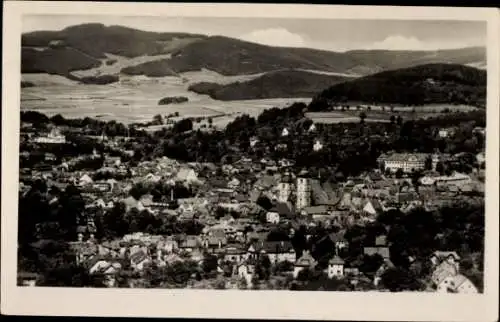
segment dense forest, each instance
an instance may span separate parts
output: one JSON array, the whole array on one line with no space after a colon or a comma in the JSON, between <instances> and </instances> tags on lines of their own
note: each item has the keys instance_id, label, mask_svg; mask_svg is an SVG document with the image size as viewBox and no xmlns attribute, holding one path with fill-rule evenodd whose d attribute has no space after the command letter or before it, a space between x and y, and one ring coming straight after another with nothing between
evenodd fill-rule
<instances>
[{"instance_id":1,"label":"dense forest","mask_svg":"<svg viewBox=\"0 0 500 322\"><path fill-rule=\"evenodd\" d=\"M243 82L237 82L225 85L221 85L216 83L197 83L190 86L188 90L201 94L206 94L214 99L226 101L227 100L239 100L294 97L301 98L312 97L318 92L323 89L350 79L349 77L320 74L311 72L296 70L285 70L281 71L270 72L251 80Z\"/></svg>"},{"instance_id":2,"label":"dense forest","mask_svg":"<svg viewBox=\"0 0 500 322\"><path fill-rule=\"evenodd\" d=\"M383 72L335 85L325 90L316 96L309 108L314 111L326 110L331 105L350 101L377 104L399 104L413 106L436 103L453 104L466 104L481 107L485 107L486 91L486 71L461 65L451 64L429 64L409 68Z\"/></svg>"},{"instance_id":3,"label":"dense forest","mask_svg":"<svg viewBox=\"0 0 500 322\"><path fill-rule=\"evenodd\" d=\"M202 39L207 37L199 34L179 33L162 33L143 31L122 26L107 26L97 23L91 23L79 25L71 26L59 31L39 31L22 34L22 46L29 47L55 47L54 41L60 41L56 46L63 47L70 47L79 52L95 59L106 58L106 53L129 57L135 57L145 55L156 55L170 52L169 42L177 38L189 38Z\"/></svg>"}]
</instances>

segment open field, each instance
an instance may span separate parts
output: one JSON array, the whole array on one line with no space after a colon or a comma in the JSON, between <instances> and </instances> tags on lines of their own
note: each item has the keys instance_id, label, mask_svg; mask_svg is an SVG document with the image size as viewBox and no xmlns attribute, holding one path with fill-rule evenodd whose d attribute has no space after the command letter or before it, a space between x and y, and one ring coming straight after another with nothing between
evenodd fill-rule
<instances>
[{"instance_id":1,"label":"open field","mask_svg":"<svg viewBox=\"0 0 500 322\"><path fill-rule=\"evenodd\" d=\"M310 112L306 114L306 118L307 117L316 123L330 124L337 123L346 123L359 122L360 120L359 116L351 112ZM389 122L390 113L384 119L382 115L372 116L367 114L367 119L366 117L365 122Z\"/></svg>"},{"instance_id":2,"label":"open field","mask_svg":"<svg viewBox=\"0 0 500 322\"><path fill-rule=\"evenodd\" d=\"M308 103L310 98L288 99L270 99L220 102L207 96L194 93L187 90L188 84L184 83L180 77L170 77L152 78L141 76L122 77L119 83L104 85L82 85L52 81L52 75L45 75L45 86L38 86L21 89L21 110L37 110L50 116L60 114L67 118L96 117L105 120L114 120L125 123L150 121L155 114L165 115L177 112L184 117L195 117L214 116L223 114L226 116L214 119L214 125L223 126L239 115L244 114L256 116L265 109L275 107L283 108L297 101ZM158 105L158 101L165 96L185 96L190 100L186 103L167 105ZM26 80L33 80L30 75L26 75ZM39 82L41 76L37 76Z\"/></svg>"},{"instance_id":3,"label":"open field","mask_svg":"<svg viewBox=\"0 0 500 322\"><path fill-rule=\"evenodd\" d=\"M445 110L465 112L476 110L476 107L463 105L450 105L441 104L437 105L429 105L416 107L413 113L413 107L394 107L393 112L389 107L385 107L383 111L381 106L371 106L371 110L361 109L358 110L353 106L348 110L343 111L337 110L325 112L312 112L306 113L306 116L316 123L323 123L328 124L335 123L358 122L360 113L363 112L367 115L365 122L390 122L391 115L400 116L404 119L415 119L426 118L443 114Z\"/></svg>"},{"instance_id":4,"label":"open field","mask_svg":"<svg viewBox=\"0 0 500 322\"><path fill-rule=\"evenodd\" d=\"M371 105L364 103L353 102L349 102L344 105L349 106L349 110L344 112L359 112L362 110L373 113L380 112L411 112L414 110L418 113L439 113L443 112L447 109L450 111L456 111L465 112L472 111L477 109L477 107L468 105L439 104L430 104L416 107L404 105L391 104L377 105ZM334 111L340 112L342 107L341 105L334 107ZM369 105L370 111L366 111Z\"/></svg>"}]
</instances>

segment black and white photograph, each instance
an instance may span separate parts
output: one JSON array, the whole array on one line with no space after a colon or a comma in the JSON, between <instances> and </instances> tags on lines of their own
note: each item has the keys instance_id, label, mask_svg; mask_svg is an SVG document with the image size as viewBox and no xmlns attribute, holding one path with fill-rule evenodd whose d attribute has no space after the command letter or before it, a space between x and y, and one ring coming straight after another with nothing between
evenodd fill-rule
<instances>
[{"instance_id":1,"label":"black and white photograph","mask_svg":"<svg viewBox=\"0 0 500 322\"><path fill-rule=\"evenodd\" d=\"M498 195L485 196L498 190L498 120L487 120L490 108L498 111L498 63L489 58L488 49L499 44L489 42L487 14L474 19L428 18L406 14L405 18L362 14L358 16L307 16L265 15L233 16L209 15L225 5L202 14L168 15L107 11L87 2L88 10L21 13L16 42L17 76L7 79L17 92L18 107L2 105L12 115L11 132L3 136L2 151L8 139L16 168L1 167L15 180L8 187L12 211L1 216L15 217L10 228L15 274L9 274L8 283L21 290L110 289L119 293L133 291L196 291L199 297L209 290L231 295L271 293L271 297L325 294L423 295L449 299L486 294L485 268L498 266L498 253L486 255L488 216L498 216ZM496 82L495 94L490 94L492 81ZM485 201L494 202L492 212Z\"/></svg>"}]
</instances>

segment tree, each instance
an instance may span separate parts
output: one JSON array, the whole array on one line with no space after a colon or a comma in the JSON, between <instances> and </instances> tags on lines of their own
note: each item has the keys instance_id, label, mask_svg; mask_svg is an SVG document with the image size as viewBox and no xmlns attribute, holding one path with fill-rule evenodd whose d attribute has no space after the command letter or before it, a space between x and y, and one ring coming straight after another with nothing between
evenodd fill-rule
<instances>
[{"instance_id":1,"label":"tree","mask_svg":"<svg viewBox=\"0 0 500 322\"><path fill-rule=\"evenodd\" d=\"M159 114L158 114L153 117L153 123L156 125L160 125L164 124L164 122L163 117Z\"/></svg>"},{"instance_id":2,"label":"tree","mask_svg":"<svg viewBox=\"0 0 500 322\"><path fill-rule=\"evenodd\" d=\"M268 210L272 208L272 202L265 196L261 196L257 199L256 203L267 211Z\"/></svg>"},{"instance_id":3,"label":"tree","mask_svg":"<svg viewBox=\"0 0 500 322\"><path fill-rule=\"evenodd\" d=\"M306 267L307 268L304 268L298 273L297 278L298 281L306 282L310 280L312 276L312 273L310 269Z\"/></svg>"},{"instance_id":4,"label":"tree","mask_svg":"<svg viewBox=\"0 0 500 322\"><path fill-rule=\"evenodd\" d=\"M416 170L418 171L412 171L412 178L411 176L412 183L416 190L418 193L418 191L420 184L420 179L422 175L421 171Z\"/></svg>"},{"instance_id":5,"label":"tree","mask_svg":"<svg viewBox=\"0 0 500 322\"><path fill-rule=\"evenodd\" d=\"M122 203L116 203L112 209L108 213L104 215L102 219L103 235L106 239L110 239L116 237L121 237L129 232L129 224L125 218L125 205Z\"/></svg>"},{"instance_id":6,"label":"tree","mask_svg":"<svg viewBox=\"0 0 500 322\"><path fill-rule=\"evenodd\" d=\"M275 273L285 272L289 272L293 270L294 268L294 264L288 261L283 261L278 263L277 263L274 270L275 270Z\"/></svg>"},{"instance_id":7,"label":"tree","mask_svg":"<svg viewBox=\"0 0 500 322\"><path fill-rule=\"evenodd\" d=\"M217 257L211 254L205 254L202 266L202 268L205 273L209 273L216 270L218 266L218 264Z\"/></svg>"},{"instance_id":8,"label":"tree","mask_svg":"<svg viewBox=\"0 0 500 322\"><path fill-rule=\"evenodd\" d=\"M380 268L384 261L384 259L379 254L375 254L373 255L367 255L363 256L363 259L362 264L360 267L360 271L366 274L373 274Z\"/></svg>"},{"instance_id":9,"label":"tree","mask_svg":"<svg viewBox=\"0 0 500 322\"><path fill-rule=\"evenodd\" d=\"M365 112L361 112L359 116L360 120L360 123L364 123L365 120L367 116Z\"/></svg>"},{"instance_id":10,"label":"tree","mask_svg":"<svg viewBox=\"0 0 500 322\"><path fill-rule=\"evenodd\" d=\"M436 167L436 171L441 175L443 175L445 171L445 168L443 162L439 161L438 163L437 161Z\"/></svg>"},{"instance_id":11,"label":"tree","mask_svg":"<svg viewBox=\"0 0 500 322\"><path fill-rule=\"evenodd\" d=\"M59 200L60 206L57 217L57 220L59 224L61 234L64 235L66 240L73 240L76 236L76 228L79 220L83 219L84 212L85 206L85 202L83 198L80 193L79 189L73 185L69 185L61 196Z\"/></svg>"},{"instance_id":12,"label":"tree","mask_svg":"<svg viewBox=\"0 0 500 322\"><path fill-rule=\"evenodd\" d=\"M167 275L171 278L174 283L179 284L185 284L189 279L194 271L194 266L189 265L189 263L185 262L176 262L169 266L168 265Z\"/></svg>"},{"instance_id":13,"label":"tree","mask_svg":"<svg viewBox=\"0 0 500 322\"><path fill-rule=\"evenodd\" d=\"M173 131L176 133L183 133L181 132L191 131L193 128L193 123L191 119L187 118L183 119L174 124Z\"/></svg>"},{"instance_id":14,"label":"tree","mask_svg":"<svg viewBox=\"0 0 500 322\"><path fill-rule=\"evenodd\" d=\"M256 274L260 280L266 280L269 278L270 274L271 261L268 255L262 255L261 257L260 255L258 262L256 266Z\"/></svg>"},{"instance_id":15,"label":"tree","mask_svg":"<svg viewBox=\"0 0 500 322\"><path fill-rule=\"evenodd\" d=\"M432 170L433 162L432 164L432 159L429 155L425 160L424 169L428 171Z\"/></svg>"},{"instance_id":16,"label":"tree","mask_svg":"<svg viewBox=\"0 0 500 322\"><path fill-rule=\"evenodd\" d=\"M403 118L399 115L398 114L396 121L396 123L400 126L401 126L403 122Z\"/></svg>"},{"instance_id":17,"label":"tree","mask_svg":"<svg viewBox=\"0 0 500 322\"><path fill-rule=\"evenodd\" d=\"M392 292L409 291L413 291L421 289L422 285L412 273L411 271L405 269L399 268L390 268L384 272L381 278L382 285L388 289Z\"/></svg>"},{"instance_id":18,"label":"tree","mask_svg":"<svg viewBox=\"0 0 500 322\"><path fill-rule=\"evenodd\" d=\"M396 178L398 178L399 179L403 177L404 173L402 169L400 168L398 168L395 174Z\"/></svg>"},{"instance_id":19,"label":"tree","mask_svg":"<svg viewBox=\"0 0 500 322\"><path fill-rule=\"evenodd\" d=\"M390 118L390 123L393 124L395 123L396 117L393 115L391 115Z\"/></svg>"}]
</instances>

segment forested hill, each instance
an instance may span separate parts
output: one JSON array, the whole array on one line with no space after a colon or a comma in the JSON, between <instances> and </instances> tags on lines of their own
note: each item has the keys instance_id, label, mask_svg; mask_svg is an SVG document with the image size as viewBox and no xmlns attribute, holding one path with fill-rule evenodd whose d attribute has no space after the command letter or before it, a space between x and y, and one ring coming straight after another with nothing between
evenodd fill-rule
<instances>
[{"instance_id":1,"label":"forested hill","mask_svg":"<svg viewBox=\"0 0 500 322\"><path fill-rule=\"evenodd\" d=\"M214 99L226 101L231 100L263 99L272 98L294 97L301 98L313 97L318 91L326 87L351 79L348 77L337 75L329 75L297 70L287 70L283 71L270 72L251 80L243 82L237 82L225 85L213 83L199 83L191 85L188 89L199 94L206 94Z\"/></svg>"},{"instance_id":2,"label":"forested hill","mask_svg":"<svg viewBox=\"0 0 500 322\"><path fill-rule=\"evenodd\" d=\"M389 104L400 104L417 106L427 104L466 104L475 105L480 107L485 105L486 89L486 71L466 66L455 64L427 64L413 67L382 72L332 86L319 93L310 104L309 109L317 111L328 109L328 105L343 102L360 102L372 104L384 103Z\"/></svg>"},{"instance_id":3,"label":"forested hill","mask_svg":"<svg viewBox=\"0 0 500 322\"><path fill-rule=\"evenodd\" d=\"M143 55L155 55L167 53L171 51L172 40L185 38L202 39L208 37L203 35L184 33L172 33L170 32L162 33L143 31L121 26L107 26L97 23L84 24L68 27L60 31L39 31L22 34L22 47L42 48L46 47L55 48L57 43L62 47L70 47L84 54L94 58L106 58L105 53L109 53L129 57L135 57Z\"/></svg>"},{"instance_id":4,"label":"forested hill","mask_svg":"<svg viewBox=\"0 0 500 322\"><path fill-rule=\"evenodd\" d=\"M268 46L221 36L213 36L189 44L173 52L172 58L159 60L135 66L122 72L157 76L163 74L170 75L171 71L182 72L198 70L205 68L226 75L253 74L288 69L301 69L332 72L356 75L367 75L391 69L413 66L426 63L454 63L465 64L481 62L485 62L485 48L477 47L449 50L423 51L394 51L372 50L341 52L336 52L306 48L291 48Z\"/></svg>"},{"instance_id":5,"label":"forested hill","mask_svg":"<svg viewBox=\"0 0 500 322\"><path fill-rule=\"evenodd\" d=\"M478 47L448 50L424 51L403 51L361 50L345 52L336 52L306 48L289 48L264 45L221 36L211 36L183 33L162 33L142 31L121 26L107 26L100 24L85 24L68 27L60 31L40 31L22 34L22 73L48 73L66 76L72 71L93 69L109 62L107 53L128 58L148 58L140 62L123 67L120 71L126 74L153 76L169 76L184 72L206 69L226 75L254 74L289 69L298 69L333 72L354 75L367 75L391 69L408 67L420 64L435 63L481 64L485 62L485 48Z\"/></svg>"},{"instance_id":6,"label":"forested hill","mask_svg":"<svg viewBox=\"0 0 500 322\"><path fill-rule=\"evenodd\" d=\"M204 35L181 33L164 33L148 32L120 26L106 26L102 24L92 23L68 27L59 31L39 31L28 33L22 35L22 73L47 73L67 76L71 71L88 69L97 67L102 64L102 60L107 58L106 54L112 54L130 58L144 56L167 54L190 42L205 38Z\"/></svg>"}]
</instances>

